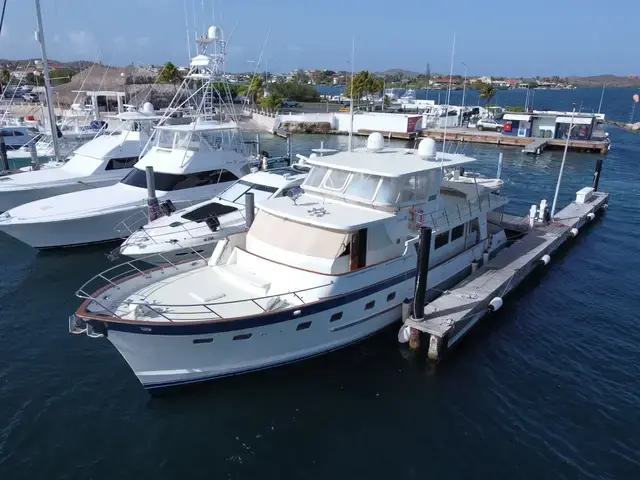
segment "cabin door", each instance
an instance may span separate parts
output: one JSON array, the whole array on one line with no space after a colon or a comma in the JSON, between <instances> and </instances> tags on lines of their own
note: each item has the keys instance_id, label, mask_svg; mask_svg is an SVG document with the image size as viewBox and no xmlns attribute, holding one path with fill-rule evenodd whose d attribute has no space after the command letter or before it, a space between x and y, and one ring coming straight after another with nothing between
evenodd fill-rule
<instances>
[{"instance_id":1,"label":"cabin door","mask_svg":"<svg viewBox=\"0 0 640 480\"><path fill-rule=\"evenodd\" d=\"M366 266L367 233L367 229L363 229L351 234L350 243L350 266L349 270L353 271Z\"/></svg>"}]
</instances>

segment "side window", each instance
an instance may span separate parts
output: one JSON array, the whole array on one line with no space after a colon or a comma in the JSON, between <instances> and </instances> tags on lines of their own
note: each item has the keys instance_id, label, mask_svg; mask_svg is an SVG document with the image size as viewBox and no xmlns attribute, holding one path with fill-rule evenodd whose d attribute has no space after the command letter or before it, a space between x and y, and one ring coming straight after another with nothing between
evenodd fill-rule
<instances>
[{"instance_id":1,"label":"side window","mask_svg":"<svg viewBox=\"0 0 640 480\"><path fill-rule=\"evenodd\" d=\"M24 133L20 131L13 131L13 135L16 136L24 136Z\"/></svg>"},{"instance_id":2,"label":"side window","mask_svg":"<svg viewBox=\"0 0 640 480\"><path fill-rule=\"evenodd\" d=\"M13 136L13 132L12 131L8 131L5 130L1 131L0 132L0 136L4 137Z\"/></svg>"},{"instance_id":3,"label":"side window","mask_svg":"<svg viewBox=\"0 0 640 480\"><path fill-rule=\"evenodd\" d=\"M448 243L449 241L449 231L436 235L435 240L434 249L438 249L442 247Z\"/></svg>"},{"instance_id":4,"label":"side window","mask_svg":"<svg viewBox=\"0 0 640 480\"><path fill-rule=\"evenodd\" d=\"M228 182L232 182L238 180L237 176L231 172L227 170L222 170L221 173L218 183Z\"/></svg>"},{"instance_id":5,"label":"side window","mask_svg":"<svg viewBox=\"0 0 640 480\"><path fill-rule=\"evenodd\" d=\"M463 224L453 228L451 232L451 242L452 242L464 236L464 224Z\"/></svg>"},{"instance_id":6,"label":"side window","mask_svg":"<svg viewBox=\"0 0 640 480\"><path fill-rule=\"evenodd\" d=\"M220 170L213 170L215 171L203 172L181 176L182 178L173 186L172 190L177 190L205 186L218 183L218 179L220 175Z\"/></svg>"},{"instance_id":7,"label":"side window","mask_svg":"<svg viewBox=\"0 0 640 480\"><path fill-rule=\"evenodd\" d=\"M125 157L123 158L114 158L109 161L105 169L106 171L113 170L117 170L121 169L132 168L138 160L138 157Z\"/></svg>"}]
</instances>

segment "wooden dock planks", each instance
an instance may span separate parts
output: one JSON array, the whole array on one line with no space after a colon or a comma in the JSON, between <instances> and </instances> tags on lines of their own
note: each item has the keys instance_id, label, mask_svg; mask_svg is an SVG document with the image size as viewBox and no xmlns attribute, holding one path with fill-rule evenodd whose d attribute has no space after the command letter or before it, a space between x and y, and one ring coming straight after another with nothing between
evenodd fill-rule
<instances>
[{"instance_id":1,"label":"wooden dock planks","mask_svg":"<svg viewBox=\"0 0 640 480\"><path fill-rule=\"evenodd\" d=\"M540 260L544 255L553 253L571 236L571 228L578 228L589 221L587 215L603 209L609 198L609 194L596 192L590 201L584 204L572 203L555 215L556 221L546 225L536 226L522 238L493 258L465 280L426 306L424 320L418 321L410 319L404 323L408 326L443 340L449 348L472 326L489 311L489 304L494 297L502 298L516 287L540 264ZM509 221L524 218L508 216ZM431 349L429 353L433 359Z\"/></svg>"}]
</instances>

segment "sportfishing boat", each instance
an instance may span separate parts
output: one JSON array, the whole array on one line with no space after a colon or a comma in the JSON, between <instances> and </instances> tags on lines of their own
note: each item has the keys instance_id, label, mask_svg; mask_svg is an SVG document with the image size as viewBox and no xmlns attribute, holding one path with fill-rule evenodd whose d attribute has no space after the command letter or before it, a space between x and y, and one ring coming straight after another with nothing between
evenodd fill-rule
<instances>
[{"instance_id":1,"label":"sportfishing boat","mask_svg":"<svg viewBox=\"0 0 640 480\"><path fill-rule=\"evenodd\" d=\"M152 391L295 362L353 344L400 319L403 300L413 298L417 260L417 246L421 224L433 227L428 288L430 297L458 282L472 271L472 262L493 255L506 244L505 231L487 225L487 213L501 210L508 200L498 193L502 181L463 176L460 169L474 160L461 154L436 153L434 140L424 139L417 150L387 148L380 133L370 135L366 148L307 160L312 168L302 187L305 193L263 200L250 228L219 242L209 260L197 259L144 271L141 262L130 262L112 268L92 278L76 292L84 301L70 320L70 331L108 339L120 352L145 388Z\"/></svg>"},{"instance_id":2,"label":"sportfishing boat","mask_svg":"<svg viewBox=\"0 0 640 480\"><path fill-rule=\"evenodd\" d=\"M119 240L120 236L114 226L146 209L149 202L171 202L172 208L181 209L217 195L241 177L250 172L249 148L244 142L234 107L225 102L230 97L224 71L225 43L218 28L210 27L207 35L197 40L201 52L191 60L191 66L175 96L143 150L141 158L120 182L110 186L75 192L25 204L10 210L0 217L0 230L33 247L41 249L78 246ZM183 108L186 103L192 106L193 118L190 124L170 125L169 121L174 113ZM138 228L151 220L140 214Z\"/></svg>"},{"instance_id":3,"label":"sportfishing boat","mask_svg":"<svg viewBox=\"0 0 640 480\"><path fill-rule=\"evenodd\" d=\"M50 161L33 167L34 171L26 171L0 177L0 211L5 212L23 204L63 194L112 185L120 181L133 167L151 135L152 127L161 117L154 114L152 104L146 104L141 111L131 112L124 112L115 116L113 120L119 122L117 127L108 135L100 136L86 143L73 152L67 162Z\"/></svg>"},{"instance_id":4,"label":"sportfishing boat","mask_svg":"<svg viewBox=\"0 0 640 480\"><path fill-rule=\"evenodd\" d=\"M145 262L159 265L171 263L193 258L209 259L218 241L245 229L245 194L252 193L256 204L270 198L285 196L298 187L307 176L309 168L305 166L296 164L291 166L263 171L255 171L245 176L214 198L184 209L161 217L136 230L129 227L129 222L135 225L139 223L137 218L126 220L116 227L117 232L129 236L119 249L120 254L136 259L144 258Z\"/></svg>"}]
</instances>

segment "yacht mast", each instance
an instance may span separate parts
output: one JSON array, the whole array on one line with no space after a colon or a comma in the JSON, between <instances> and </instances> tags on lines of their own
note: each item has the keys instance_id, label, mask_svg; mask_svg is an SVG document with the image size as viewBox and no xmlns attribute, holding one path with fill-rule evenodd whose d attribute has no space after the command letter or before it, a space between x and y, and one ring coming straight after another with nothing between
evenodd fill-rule
<instances>
[{"instance_id":1,"label":"yacht mast","mask_svg":"<svg viewBox=\"0 0 640 480\"><path fill-rule=\"evenodd\" d=\"M45 84L45 92L52 138L55 160L60 161L60 150L58 140L58 133L52 97L48 63L45 44L41 13L40 0L35 0L36 13L37 17L37 25L36 38L40 44L42 56L43 68L43 73Z\"/></svg>"}]
</instances>

